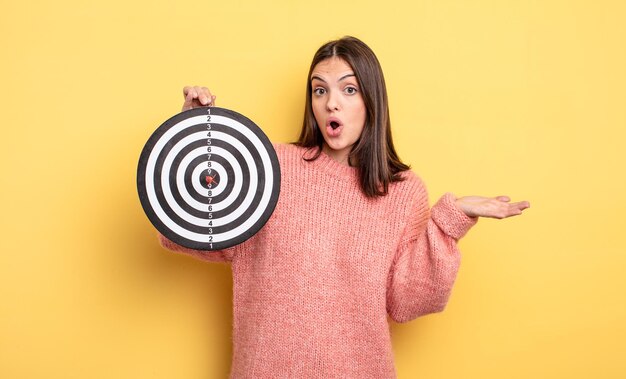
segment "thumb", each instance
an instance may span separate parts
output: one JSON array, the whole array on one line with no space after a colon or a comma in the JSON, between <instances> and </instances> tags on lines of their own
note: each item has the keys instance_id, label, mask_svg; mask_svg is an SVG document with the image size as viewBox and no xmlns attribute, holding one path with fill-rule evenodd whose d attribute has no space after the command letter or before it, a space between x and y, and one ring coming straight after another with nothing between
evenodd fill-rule
<instances>
[{"instance_id":1,"label":"thumb","mask_svg":"<svg viewBox=\"0 0 626 379\"><path fill-rule=\"evenodd\" d=\"M507 196L497 196L496 199L503 202L510 202L511 199Z\"/></svg>"}]
</instances>

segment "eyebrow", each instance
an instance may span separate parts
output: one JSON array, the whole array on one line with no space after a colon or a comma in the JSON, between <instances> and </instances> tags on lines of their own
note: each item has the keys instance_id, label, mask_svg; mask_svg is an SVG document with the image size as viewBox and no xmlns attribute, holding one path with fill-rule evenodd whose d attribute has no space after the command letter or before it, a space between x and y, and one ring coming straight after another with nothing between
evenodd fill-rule
<instances>
[{"instance_id":1,"label":"eyebrow","mask_svg":"<svg viewBox=\"0 0 626 379\"><path fill-rule=\"evenodd\" d=\"M355 77L356 75L352 73L344 75L340 78L339 78L338 82L339 82L349 77ZM326 83L326 81L320 77L316 75L314 75L311 77L311 81L315 79L319 80L325 83Z\"/></svg>"}]
</instances>

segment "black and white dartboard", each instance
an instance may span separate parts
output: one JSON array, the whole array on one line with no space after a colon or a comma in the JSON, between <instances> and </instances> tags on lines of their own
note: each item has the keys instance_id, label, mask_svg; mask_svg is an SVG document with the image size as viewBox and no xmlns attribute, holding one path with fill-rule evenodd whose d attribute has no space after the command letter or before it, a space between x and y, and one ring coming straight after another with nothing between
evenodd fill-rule
<instances>
[{"instance_id":1,"label":"black and white dartboard","mask_svg":"<svg viewBox=\"0 0 626 379\"><path fill-rule=\"evenodd\" d=\"M260 128L245 116L228 109L213 107L203 107L182 112L165 121L151 136L144 147L139 160L137 182L140 201L147 216L159 232L179 245L198 250L218 250L242 243L260 230L272 214L278 200L280 188L280 169L276 154L270 141Z\"/></svg>"}]
</instances>

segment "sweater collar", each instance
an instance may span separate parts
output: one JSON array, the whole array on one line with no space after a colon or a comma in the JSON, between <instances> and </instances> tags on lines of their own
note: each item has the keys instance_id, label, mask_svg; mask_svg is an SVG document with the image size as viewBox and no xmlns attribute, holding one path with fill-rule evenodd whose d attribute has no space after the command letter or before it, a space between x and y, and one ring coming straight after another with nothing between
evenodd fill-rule
<instances>
[{"instance_id":1,"label":"sweater collar","mask_svg":"<svg viewBox=\"0 0 626 379\"><path fill-rule=\"evenodd\" d=\"M328 174L348 180L358 181L358 169L338 162L322 151L317 159L308 162L315 165ZM308 159L314 156L317 152L317 148L313 148L304 154L304 158Z\"/></svg>"}]
</instances>

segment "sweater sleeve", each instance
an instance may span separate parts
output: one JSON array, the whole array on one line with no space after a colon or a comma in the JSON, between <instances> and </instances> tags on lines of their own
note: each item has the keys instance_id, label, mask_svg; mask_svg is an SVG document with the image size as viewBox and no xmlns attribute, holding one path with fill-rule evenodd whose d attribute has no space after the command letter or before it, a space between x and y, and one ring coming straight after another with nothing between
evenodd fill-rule
<instances>
[{"instance_id":1,"label":"sweater sleeve","mask_svg":"<svg viewBox=\"0 0 626 379\"><path fill-rule=\"evenodd\" d=\"M237 246L222 250L216 251L207 251L190 249L177 244L159 233L158 238L161 245L163 247L174 252L191 256L204 261L215 262L231 262Z\"/></svg>"},{"instance_id":2,"label":"sweater sleeve","mask_svg":"<svg viewBox=\"0 0 626 379\"><path fill-rule=\"evenodd\" d=\"M460 262L460 253L456 243L477 222L477 218L471 218L464 214L455 204L455 196L447 192L429 211L426 191L422 186L411 210L413 214L404 231L389 274L387 290L387 312L395 322L406 322L423 315L442 311L446 305L456 278Z\"/></svg>"}]
</instances>

